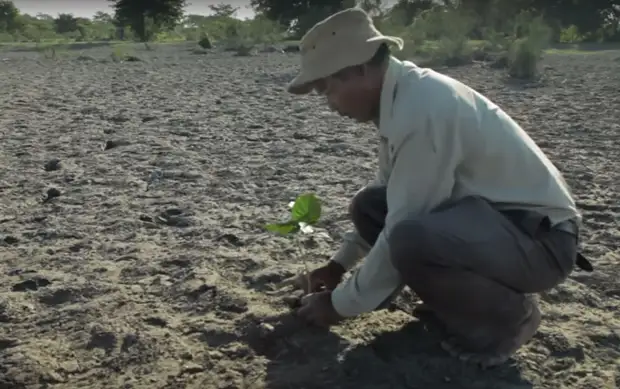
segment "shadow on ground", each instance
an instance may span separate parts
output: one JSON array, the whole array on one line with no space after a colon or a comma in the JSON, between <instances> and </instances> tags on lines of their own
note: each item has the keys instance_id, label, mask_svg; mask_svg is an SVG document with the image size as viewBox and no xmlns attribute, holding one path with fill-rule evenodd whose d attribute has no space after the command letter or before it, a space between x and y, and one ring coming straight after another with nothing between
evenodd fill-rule
<instances>
[{"instance_id":1,"label":"shadow on ground","mask_svg":"<svg viewBox=\"0 0 620 389\"><path fill-rule=\"evenodd\" d=\"M265 388L274 389L297 388L389 388L478 389L493 388L532 389L533 385L522 377L519 368L512 362L494 369L482 370L449 357L439 346L439 335L426 318L414 319L397 329L380 333L365 341L353 343L331 331L318 330L301 324L297 318L289 315L278 317L279 324L275 324L272 333L267 337L253 336L247 341L255 351L269 360L264 381Z\"/></svg>"}]
</instances>

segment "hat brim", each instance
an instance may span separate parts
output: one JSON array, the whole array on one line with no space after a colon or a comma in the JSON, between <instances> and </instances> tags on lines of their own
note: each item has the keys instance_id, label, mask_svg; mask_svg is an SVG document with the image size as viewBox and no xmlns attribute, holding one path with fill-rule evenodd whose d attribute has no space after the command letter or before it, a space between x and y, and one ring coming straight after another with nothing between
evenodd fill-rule
<instances>
[{"instance_id":1,"label":"hat brim","mask_svg":"<svg viewBox=\"0 0 620 389\"><path fill-rule=\"evenodd\" d=\"M320 76L316 75L314 76L310 76L302 71L299 75L294 78L287 86L287 92L297 95L302 95L310 93L314 88L314 83L320 79L328 76L331 74ZM391 43L397 46L399 50L402 50L404 46L404 42L401 38L392 36L381 35L366 39L366 43ZM372 51L369 57L362 60L361 63L370 59L376 52ZM342 69L338 69L331 73L332 75ZM348 66L356 66L352 64Z\"/></svg>"},{"instance_id":2,"label":"hat brim","mask_svg":"<svg viewBox=\"0 0 620 389\"><path fill-rule=\"evenodd\" d=\"M391 43L397 46L398 50L402 50L404 47L404 43L403 39L399 37L383 35L379 35L368 39L366 41L367 43L376 42L387 43Z\"/></svg>"},{"instance_id":3,"label":"hat brim","mask_svg":"<svg viewBox=\"0 0 620 389\"><path fill-rule=\"evenodd\" d=\"M292 94L299 95L309 94L313 89L313 83L317 80L308 80L304 73L301 73L287 85L287 92Z\"/></svg>"}]
</instances>

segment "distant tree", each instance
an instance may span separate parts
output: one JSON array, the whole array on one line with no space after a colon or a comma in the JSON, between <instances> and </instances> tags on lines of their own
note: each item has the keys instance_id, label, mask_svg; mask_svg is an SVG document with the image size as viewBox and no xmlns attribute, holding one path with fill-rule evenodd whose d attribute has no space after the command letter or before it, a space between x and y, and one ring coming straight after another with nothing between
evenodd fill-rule
<instances>
[{"instance_id":1,"label":"distant tree","mask_svg":"<svg viewBox=\"0 0 620 389\"><path fill-rule=\"evenodd\" d=\"M180 21L183 16L183 10L186 5L186 0L108 0L113 3L115 11L115 17L121 25L125 25L130 26L138 38L144 42L151 40L155 34L163 28L173 28Z\"/></svg>"},{"instance_id":2,"label":"distant tree","mask_svg":"<svg viewBox=\"0 0 620 389\"><path fill-rule=\"evenodd\" d=\"M233 5L224 3L219 3L221 4L209 5L210 10L213 12L213 16L220 17L232 17L236 14L239 9L239 7L234 7Z\"/></svg>"},{"instance_id":3,"label":"distant tree","mask_svg":"<svg viewBox=\"0 0 620 389\"><path fill-rule=\"evenodd\" d=\"M395 22L402 25L407 25L411 24L415 17L416 17L422 12L430 9L434 6L438 5L437 1L433 0L398 0L394 6L389 10L388 15Z\"/></svg>"},{"instance_id":4,"label":"distant tree","mask_svg":"<svg viewBox=\"0 0 620 389\"><path fill-rule=\"evenodd\" d=\"M93 16L92 20L95 22L104 23L108 23L112 24L113 23L113 19L112 15L109 14L101 11L99 11Z\"/></svg>"},{"instance_id":5,"label":"distant tree","mask_svg":"<svg viewBox=\"0 0 620 389\"><path fill-rule=\"evenodd\" d=\"M55 37L54 19L51 17L48 19L41 19L27 14L23 14L19 16L21 25L19 31L20 35L30 41L38 42L47 37Z\"/></svg>"},{"instance_id":6,"label":"distant tree","mask_svg":"<svg viewBox=\"0 0 620 389\"><path fill-rule=\"evenodd\" d=\"M567 27L574 24L582 34L596 31L608 22L610 17L616 20L620 19L620 5L618 0L557 0L552 2L541 0L530 0L532 8L540 11L544 14L546 19L552 22L556 21L559 25Z\"/></svg>"},{"instance_id":7,"label":"distant tree","mask_svg":"<svg viewBox=\"0 0 620 389\"><path fill-rule=\"evenodd\" d=\"M5 32L12 33L19 29L19 12L12 1L4 0L0 0L0 32Z\"/></svg>"},{"instance_id":8,"label":"distant tree","mask_svg":"<svg viewBox=\"0 0 620 389\"><path fill-rule=\"evenodd\" d=\"M250 4L255 11L280 24L291 31L296 38L302 35L317 22L340 10L347 8L353 7L357 4L355 0L251 0Z\"/></svg>"},{"instance_id":9,"label":"distant tree","mask_svg":"<svg viewBox=\"0 0 620 389\"><path fill-rule=\"evenodd\" d=\"M498 29L506 25L519 14L523 11L543 16L546 23L553 27L555 38L559 38L560 30L574 25L579 34L587 35L598 32L604 26L609 24L609 20L618 20L620 16L620 8L618 0L556 0L552 1L546 0L460 0L459 8L477 16L479 20L479 26L483 28Z\"/></svg>"},{"instance_id":10,"label":"distant tree","mask_svg":"<svg viewBox=\"0 0 620 389\"><path fill-rule=\"evenodd\" d=\"M73 32L78 30L78 19L71 14L59 14L57 18L54 21L54 27L56 32L60 34Z\"/></svg>"},{"instance_id":11,"label":"distant tree","mask_svg":"<svg viewBox=\"0 0 620 389\"><path fill-rule=\"evenodd\" d=\"M43 21L49 22L53 22L55 20L54 17L48 14L41 13L37 13L36 15L36 19Z\"/></svg>"},{"instance_id":12,"label":"distant tree","mask_svg":"<svg viewBox=\"0 0 620 389\"><path fill-rule=\"evenodd\" d=\"M107 13L99 11L100 12L95 13L89 23L81 22L80 25L80 32L84 38L91 39L109 40L116 38L122 38L121 27L116 19L111 15Z\"/></svg>"},{"instance_id":13,"label":"distant tree","mask_svg":"<svg viewBox=\"0 0 620 389\"><path fill-rule=\"evenodd\" d=\"M196 28L201 26L205 24L209 19L207 16L203 15L191 14L189 14L185 16L183 20L183 24L191 28Z\"/></svg>"},{"instance_id":14,"label":"distant tree","mask_svg":"<svg viewBox=\"0 0 620 389\"><path fill-rule=\"evenodd\" d=\"M365 11L373 17L380 17L384 16L385 6L383 0L358 0L357 6Z\"/></svg>"}]
</instances>

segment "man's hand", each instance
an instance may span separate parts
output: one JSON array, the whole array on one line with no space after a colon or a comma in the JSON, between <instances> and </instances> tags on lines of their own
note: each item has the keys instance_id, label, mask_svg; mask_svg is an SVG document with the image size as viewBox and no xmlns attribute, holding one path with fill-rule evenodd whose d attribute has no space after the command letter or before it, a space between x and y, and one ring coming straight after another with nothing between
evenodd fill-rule
<instances>
[{"instance_id":1,"label":"man's hand","mask_svg":"<svg viewBox=\"0 0 620 389\"><path fill-rule=\"evenodd\" d=\"M336 324L344 319L335 310L331 301L331 290L327 290L321 292L308 294L302 297L301 302L301 308L296 312L299 316L312 324L322 327L329 327Z\"/></svg>"},{"instance_id":2,"label":"man's hand","mask_svg":"<svg viewBox=\"0 0 620 389\"><path fill-rule=\"evenodd\" d=\"M312 293L321 291L323 289L332 291L341 281L346 270L339 264L330 260L328 264L316 269L300 278L297 286L305 292L303 293Z\"/></svg>"}]
</instances>

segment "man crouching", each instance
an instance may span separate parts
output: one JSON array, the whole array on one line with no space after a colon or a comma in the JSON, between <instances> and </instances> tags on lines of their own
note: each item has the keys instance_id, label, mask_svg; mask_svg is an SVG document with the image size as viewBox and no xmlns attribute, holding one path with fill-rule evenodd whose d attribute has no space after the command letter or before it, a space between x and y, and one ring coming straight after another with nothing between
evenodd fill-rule
<instances>
[{"instance_id":1,"label":"man crouching","mask_svg":"<svg viewBox=\"0 0 620 389\"><path fill-rule=\"evenodd\" d=\"M314 91L325 96L330 109L360 122L375 122L380 140L378 173L375 181L354 195L349 211L355 229L346 235L344 244L329 263L309 274L311 292L302 299L299 315L317 325L330 326L344 319L384 307L406 285L420 297L449 335L443 345L451 354L483 366L501 364L533 337L541 322L541 314L530 294L550 289L566 279L574 267L577 257L578 228L581 218L567 185L556 168L519 125L495 104L471 88L449 77L406 61L400 61L390 54L390 46L404 47L402 39L381 34L364 11L353 8L335 14L314 26L301 40L301 72L288 86L289 93L304 94ZM343 283L343 274L365 255L364 263ZM316 292L321 283L327 290Z\"/></svg>"}]
</instances>

